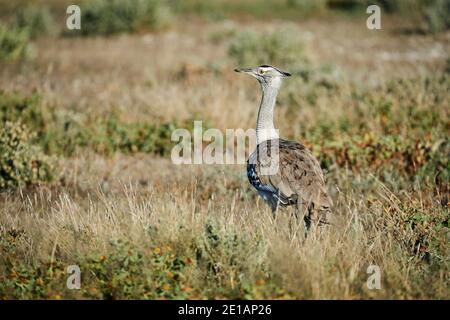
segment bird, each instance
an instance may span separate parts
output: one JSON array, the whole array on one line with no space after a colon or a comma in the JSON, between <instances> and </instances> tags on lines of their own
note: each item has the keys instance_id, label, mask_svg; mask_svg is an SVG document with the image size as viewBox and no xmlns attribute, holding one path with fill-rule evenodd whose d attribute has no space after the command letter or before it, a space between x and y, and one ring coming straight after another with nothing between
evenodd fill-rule
<instances>
[{"instance_id":1,"label":"bird","mask_svg":"<svg viewBox=\"0 0 450 320\"><path fill-rule=\"evenodd\" d=\"M247 176L250 183L269 206L275 218L279 207L294 207L296 217L303 217L305 228L305 236L314 226L330 225L332 216L332 200L327 191L323 172L318 161L309 149L300 143L280 138L278 132L274 126L274 109L278 92L284 79L291 76L291 74L269 65L261 65L256 67L235 69L234 71L252 76L259 82L262 95L256 125L256 147L247 160Z\"/></svg>"}]
</instances>

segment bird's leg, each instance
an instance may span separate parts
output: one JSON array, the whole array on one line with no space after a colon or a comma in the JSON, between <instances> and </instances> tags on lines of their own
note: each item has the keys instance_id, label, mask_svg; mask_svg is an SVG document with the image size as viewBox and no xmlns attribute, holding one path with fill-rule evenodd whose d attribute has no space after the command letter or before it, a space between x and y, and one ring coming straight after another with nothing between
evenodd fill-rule
<instances>
[{"instance_id":1,"label":"bird's leg","mask_svg":"<svg viewBox=\"0 0 450 320\"><path fill-rule=\"evenodd\" d=\"M289 235L290 241L292 244L294 240L296 235L296 229L294 225L293 224L293 220L297 220L296 219L295 213L294 215L291 215L291 217L289 217L288 225L289 229Z\"/></svg>"},{"instance_id":2,"label":"bird's leg","mask_svg":"<svg viewBox=\"0 0 450 320\"><path fill-rule=\"evenodd\" d=\"M276 220L277 212L277 207L272 207L272 215L274 220Z\"/></svg>"},{"instance_id":3,"label":"bird's leg","mask_svg":"<svg viewBox=\"0 0 450 320\"><path fill-rule=\"evenodd\" d=\"M304 217L305 235L305 239L307 238L309 234L314 234L317 232L316 228L318 223L317 222L316 215L316 211L314 208L314 204L310 204L307 209L307 212Z\"/></svg>"},{"instance_id":4,"label":"bird's leg","mask_svg":"<svg viewBox=\"0 0 450 320\"><path fill-rule=\"evenodd\" d=\"M304 223L304 227L305 229L304 234L305 240L307 239L309 231L310 231L311 227L311 221L310 219L306 214L303 219Z\"/></svg>"},{"instance_id":5,"label":"bird's leg","mask_svg":"<svg viewBox=\"0 0 450 320\"><path fill-rule=\"evenodd\" d=\"M289 234L292 235L291 242L292 243L295 239L296 238L299 227L299 218L300 218L298 206L297 208L296 206L290 218L289 219Z\"/></svg>"}]
</instances>

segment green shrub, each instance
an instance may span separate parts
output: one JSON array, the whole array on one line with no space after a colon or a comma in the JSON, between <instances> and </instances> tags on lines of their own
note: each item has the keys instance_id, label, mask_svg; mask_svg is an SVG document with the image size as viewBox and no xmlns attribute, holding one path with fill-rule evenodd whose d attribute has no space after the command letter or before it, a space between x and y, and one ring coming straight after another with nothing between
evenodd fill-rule
<instances>
[{"instance_id":1,"label":"green shrub","mask_svg":"<svg viewBox=\"0 0 450 320\"><path fill-rule=\"evenodd\" d=\"M144 270L144 258L143 254L125 243L119 241L111 243L114 248L114 253L107 256L99 255L94 255L86 259L85 264L85 268L90 271L91 275L89 281L84 281L95 283L95 291L89 288L85 291L93 297L107 299L117 298L122 297L133 298L137 299L142 297L149 288Z\"/></svg>"},{"instance_id":2,"label":"green shrub","mask_svg":"<svg viewBox=\"0 0 450 320\"><path fill-rule=\"evenodd\" d=\"M27 30L23 29L13 28L9 28L1 24L0 25L0 60L11 61L20 60L29 57L30 52L29 37Z\"/></svg>"},{"instance_id":3,"label":"green shrub","mask_svg":"<svg viewBox=\"0 0 450 320\"><path fill-rule=\"evenodd\" d=\"M204 233L201 239L196 242L196 252L198 268L203 270L207 275L209 281L225 282L230 277L248 274L252 268L263 268L258 263L263 258L266 253L266 245L260 236L254 236L242 235L236 230L230 229L228 230L220 228L217 221L213 220L206 223Z\"/></svg>"},{"instance_id":4,"label":"green shrub","mask_svg":"<svg viewBox=\"0 0 450 320\"><path fill-rule=\"evenodd\" d=\"M54 176L54 168L53 159L43 154L39 147L33 145L32 140L33 136L26 127L19 122L6 122L0 132L0 189L6 189L25 186L35 184L48 182L52 180Z\"/></svg>"},{"instance_id":5,"label":"green shrub","mask_svg":"<svg viewBox=\"0 0 450 320\"><path fill-rule=\"evenodd\" d=\"M15 20L15 26L20 29L24 29L28 31L30 37L33 38L43 35L55 35L57 32L57 27L53 16L50 11L47 7L41 7L30 5L17 12Z\"/></svg>"},{"instance_id":6,"label":"green shrub","mask_svg":"<svg viewBox=\"0 0 450 320\"><path fill-rule=\"evenodd\" d=\"M18 93L7 93L0 90L0 123L11 122L16 122L20 120L22 123L26 124L29 129L33 131L42 131L45 124L43 108L41 108L40 97L36 93L29 96L23 96Z\"/></svg>"},{"instance_id":7,"label":"green shrub","mask_svg":"<svg viewBox=\"0 0 450 320\"><path fill-rule=\"evenodd\" d=\"M164 155L169 153L173 145L171 141L171 133L176 127L175 123L167 123L157 126L153 124L143 123L136 123L128 124L122 123L115 115L111 115L104 121L98 121L93 125L85 128L86 133L89 138L86 145L98 153L110 154L114 152L119 151L127 153L132 152L141 152L152 153L160 155Z\"/></svg>"},{"instance_id":8,"label":"green shrub","mask_svg":"<svg viewBox=\"0 0 450 320\"><path fill-rule=\"evenodd\" d=\"M67 274L65 269L68 264L57 258L52 262L44 260L32 265L17 259L17 243L27 236L22 230L0 230L0 252L4 253L4 259L9 262L1 265L8 271L4 274L0 268L0 299L6 298L25 299L37 298L44 299L59 299L63 296L71 298L112 299L185 299L192 293L188 285L186 276L192 268L192 259L182 254L176 254L169 245L159 246L142 250L124 240L112 240L106 253L92 253L85 256L77 256L75 261L81 270L89 271L83 275L81 290L69 290L65 288Z\"/></svg>"},{"instance_id":9,"label":"green shrub","mask_svg":"<svg viewBox=\"0 0 450 320\"><path fill-rule=\"evenodd\" d=\"M427 28L430 32L434 33L450 29L450 0L434 0L431 5L426 8L425 13L425 20L427 24Z\"/></svg>"},{"instance_id":10,"label":"green shrub","mask_svg":"<svg viewBox=\"0 0 450 320\"><path fill-rule=\"evenodd\" d=\"M259 32L249 29L237 34L231 41L228 52L230 56L235 59L240 66L254 66L262 64L267 64L279 66L282 68L293 68L305 63L306 59L304 53L304 45L302 41L298 36L298 32L293 29L287 28L288 29L279 30L275 32Z\"/></svg>"},{"instance_id":11,"label":"green shrub","mask_svg":"<svg viewBox=\"0 0 450 320\"><path fill-rule=\"evenodd\" d=\"M4 92L0 91L0 123L11 122L20 122L25 125L30 131L34 133L36 143L40 145L45 152L55 153L60 147L60 141L68 138L66 132L60 130L59 122L63 120L56 116L53 111L41 104L41 97L35 93L28 96L24 96L16 92Z\"/></svg>"},{"instance_id":12,"label":"green shrub","mask_svg":"<svg viewBox=\"0 0 450 320\"><path fill-rule=\"evenodd\" d=\"M302 14L311 14L323 12L328 9L327 8L327 0L287 0L287 5L296 9L300 10Z\"/></svg>"},{"instance_id":13,"label":"green shrub","mask_svg":"<svg viewBox=\"0 0 450 320\"><path fill-rule=\"evenodd\" d=\"M56 254L52 262L44 259L31 264L19 258L24 254L21 243L28 240L28 234L23 230L0 228L0 260L0 299L62 298L115 299L212 299L216 298L236 299L244 297L246 299L259 299L278 298L285 294L279 279L275 279L264 262L267 252L266 244L261 235L255 236L241 235L238 230L223 230L216 221L205 224L205 231L200 235L194 235L191 230L185 229L182 234L191 234L181 242L177 240L149 241L143 240L143 246L137 246L125 239L114 239L101 251L95 250L86 255L78 255L70 257L70 264L75 264L87 272L83 273L81 290L67 290L65 266L68 264L64 257Z\"/></svg>"},{"instance_id":14,"label":"green shrub","mask_svg":"<svg viewBox=\"0 0 450 320\"><path fill-rule=\"evenodd\" d=\"M170 20L170 11L165 1L161 0L131 0L127 1L115 0L95 0L86 3L83 7L81 21L81 30L74 30L69 32L69 34L78 35L107 35L132 32L141 28L153 30L167 26Z\"/></svg>"},{"instance_id":15,"label":"green shrub","mask_svg":"<svg viewBox=\"0 0 450 320\"><path fill-rule=\"evenodd\" d=\"M35 135L35 140L46 153L70 156L79 148L89 148L96 152L104 154L111 154L118 151L127 153L138 152L154 153L160 155L165 155L169 153L173 145L171 138L172 131L177 127L176 123L169 122L158 125L147 123L125 123L120 120L118 114L112 113L105 118L90 119L79 114L65 111L60 111L42 104L40 96L36 93L29 96L23 96L17 93L7 93L0 91L0 122L20 122L26 125Z\"/></svg>"}]
</instances>

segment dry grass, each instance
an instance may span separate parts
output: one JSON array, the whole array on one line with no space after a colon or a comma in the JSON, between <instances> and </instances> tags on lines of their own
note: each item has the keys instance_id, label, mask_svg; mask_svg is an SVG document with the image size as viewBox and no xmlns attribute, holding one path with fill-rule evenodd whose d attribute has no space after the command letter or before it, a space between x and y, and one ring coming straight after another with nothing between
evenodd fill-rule
<instances>
[{"instance_id":1,"label":"dry grass","mask_svg":"<svg viewBox=\"0 0 450 320\"><path fill-rule=\"evenodd\" d=\"M303 242L301 223L297 235L289 231L289 213L283 213L273 220L268 209L247 183L244 166L173 166L169 159L140 153L105 156L83 149L68 158L60 158L61 180L51 184L0 194L0 279L0 298L252 298L337 299L384 298L388 299L449 298L448 180L437 186L422 180L417 183L380 163L381 170L333 164L329 167L328 185L335 204L336 226ZM215 128L252 128L256 119L257 84L232 73L233 63L227 55L227 41L211 42L211 35L230 26L220 23L208 24L198 21L187 27L176 25L171 31L149 35L130 35L107 38L73 39L38 39L35 43L37 58L23 65L5 65L0 71L0 88L30 94L34 89L42 95L44 105L55 106L60 113L70 110L93 121L115 111L125 123L205 120ZM353 124L359 122L353 111L354 88L375 89L373 101L385 97L388 80L429 76L442 71L450 46L448 33L435 36L408 36L390 32L391 20L381 32L369 32L362 21L345 22L338 19L325 23L312 20L290 26L297 28L306 45L307 55L313 65L333 64L341 73L339 90L319 96L312 104L303 96L293 104L287 95L282 98L276 117L282 135L300 140L323 124L343 117ZM439 87L441 91L430 93L419 82L409 98L424 111L433 109L433 99L439 101L441 108L436 108L442 123L448 116L447 82ZM82 291L72 291L65 288L65 265L80 264L82 271ZM381 290L368 290L366 268L372 264L381 266ZM423 132L410 127L406 119L398 128L397 135L420 139ZM364 130L383 136L383 124L369 115ZM402 108L402 94L391 93L394 109ZM447 131L436 133L436 139L449 135L448 123L437 126ZM285 26L282 22L272 21L266 28ZM125 243L124 256L118 244L118 239ZM183 271L178 268L177 256L182 259ZM251 27L261 27L261 22L250 22ZM239 30L241 25L234 23L231 27Z\"/></svg>"},{"instance_id":2,"label":"dry grass","mask_svg":"<svg viewBox=\"0 0 450 320\"><path fill-rule=\"evenodd\" d=\"M405 220L410 214L404 202L413 201L410 207L419 206L430 215L438 203L426 194L395 195L374 177L369 178L372 184L369 192L358 185L359 176L337 176L343 188L335 197L335 211L338 215L337 226L303 242L301 226L297 236L289 232L287 215L281 215L274 221L265 205L242 187L245 182L238 170L218 168L176 168L164 161L143 156L137 163L131 159L114 158L110 168L122 182L114 181L97 184L106 167L105 160L96 156L90 156L84 161L74 163L72 172L82 169L73 182L79 189L51 190L43 187L33 192L2 196L2 227L8 230L22 230L24 235L18 238L16 252L22 261L45 261L59 259L64 264L71 264L95 253L106 256L116 254L109 242L120 239L129 241L134 249L147 255L157 248L167 248L193 260L193 266L185 273L184 286L192 289L184 298L295 298L299 299L408 298L448 298L448 263L433 262L440 267L429 273L420 251L414 252L415 231L407 227ZM231 247L235 262L230 262L230 248L223 244L210 257L219 268L212 276L201 260L195 260L195 251L200 242L209 237L204 231L210 222L217 227L217 235L223 242L230 234L236 236L238 243ZM382 290L369 290L366 285L367 277L366 268L373 263L381 267L382 273ZM158 171L147 182L136 185L126 180L138 181L136 169L145 163ZM55 292L48 290L48 296L80 297L80 293L65 290L57 278ZM9 258L13 266L18 269L16 260ZM86 281L89 286L99 285L94 281ZM115 297L128 297L119 291ZM346 181L352 181L352 186L345 186ZM153 269L150 263L143 270ZM84 270L87 276L92 271Z\"/></svg>"}]
</instances>

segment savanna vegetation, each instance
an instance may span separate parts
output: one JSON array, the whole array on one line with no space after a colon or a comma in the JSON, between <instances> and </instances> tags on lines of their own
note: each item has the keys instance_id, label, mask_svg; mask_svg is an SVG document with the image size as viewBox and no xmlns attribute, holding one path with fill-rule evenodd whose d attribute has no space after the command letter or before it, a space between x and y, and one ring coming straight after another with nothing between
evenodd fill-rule
<instances>
[{"instance_id":1,"label":"savanna vegetation","mask_svg":"<svg viewBox=\"0 0 450 320\"><path fill-rule=\"evenodd\" d=\"M365 9L369 1L249 0L242 1L166 0L117 0L74 1L82 7L82 30L65 30L66 1L0 1L0 166L0 299L362 299L450 299L449 229L450 135L450 65L449 0L377 2L382 8L382 30L367 30ZM257 82L234 74L235 66L252 66L264 63L274 65L292 73L280 91L275 121L281 136L302 142L314 152L326 173L328 188L334 201L335 226L304 241L301 222L296 231L290 228L290 211L280 212L276 219L248 183L244 165L173 165L170 156L173 145L171 134L175 128L192 129L194 119L203 121L204 128L254 128L259 96ZM82 279L80 290L69 290L66 285L68 265L79 265ZM381 272L381 289L370 290L367 285L369 265L379 265Z\"/></svg>"}]
</instances>

